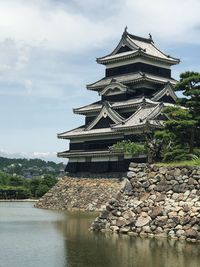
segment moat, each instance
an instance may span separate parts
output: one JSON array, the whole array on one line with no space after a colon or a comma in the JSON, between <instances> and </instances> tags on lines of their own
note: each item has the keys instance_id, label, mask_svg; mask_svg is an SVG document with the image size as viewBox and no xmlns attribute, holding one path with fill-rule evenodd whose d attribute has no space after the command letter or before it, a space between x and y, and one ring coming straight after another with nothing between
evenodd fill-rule
<instances>
[{"instance_id":1,"label":"moat","mask_svg":"<svg viewBox=\"0 0 200 267\"><path fill-rule=\"evenodd\" d=\"M144 238L103 234L90 232L88 229L96 214L79 212L61 212L38 209L34 208L33 203L19 202L12 202L8 203L0 202L0 236L1 240L0 259L0 267L20 266L21 267L42 267L46 266L51 267L144 267L195 267L199 266L200 258L200 243L195 244L172 240L160 239L150 239Z\"/></svg>"}]
</instances>

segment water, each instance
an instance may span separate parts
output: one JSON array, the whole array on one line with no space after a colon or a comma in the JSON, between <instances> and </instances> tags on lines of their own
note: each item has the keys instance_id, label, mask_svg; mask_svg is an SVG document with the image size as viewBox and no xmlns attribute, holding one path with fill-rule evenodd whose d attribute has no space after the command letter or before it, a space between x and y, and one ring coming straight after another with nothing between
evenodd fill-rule
<instances>
[{"instance_id":1,"label":"water","mask_svg":"<svg viewBox=\"0 0 200 267\"><path fill-rule=\"evenodd\" d=\"M88 231L88 228L95 215L85 213L73 212L60 212L35 209L32 203L4 203L0 202L0 267L200 267L200 244L196 244L163 239L146 239L124 236L119 237L115 235L96 234Z\"/></svg>"}]
</instances>

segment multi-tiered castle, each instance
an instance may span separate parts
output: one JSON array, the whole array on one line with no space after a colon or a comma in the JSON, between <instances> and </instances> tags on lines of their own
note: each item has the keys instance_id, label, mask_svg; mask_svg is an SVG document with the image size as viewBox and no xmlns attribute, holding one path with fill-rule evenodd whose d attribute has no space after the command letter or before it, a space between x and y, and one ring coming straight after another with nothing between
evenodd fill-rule
<instances>
[{"instance_id":1,"label":"multi-tiered castle","mask_svg":"<svg viewBox=\"0 0 200 267\"><path fill-rule=\"evenodd\" d=\"M65 170L72 173L81 172L122 172L127 171L130 161L142 162L146 162L146 155L140 155L134 158L129 155L124 155L123 151L110 149L111 146L121 140L130 140L138 142L144 141L144 133L150 132L163 126L163 119L161 111L164 106L174 104L177 98L173 90L173 86L177 83L171 76L171 66L179 63L179 59L174 58L161 52L155 45L150 34L148 38L138 37L127 32L126 27L119 43L112 53L103 57L97 59L97 63L102 64L106 66L105 77L91 84L87 85L88 90L96 91L102 97L99 101L86 106L74 109L74 114L80 114L85 116L85 124L75 129L59 134L57 138L66 139L70 139L69 150L58 153L58 157L70 158Z\"/></svg>"}]
</instances>

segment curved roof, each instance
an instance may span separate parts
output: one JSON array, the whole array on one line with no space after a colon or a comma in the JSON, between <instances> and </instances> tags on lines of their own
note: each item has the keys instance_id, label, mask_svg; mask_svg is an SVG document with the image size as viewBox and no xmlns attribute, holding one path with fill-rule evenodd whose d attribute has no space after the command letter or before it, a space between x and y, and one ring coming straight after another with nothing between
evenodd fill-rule
<instances>
[{"instance_id":1,"label":"curved roof","mask_svg":"<svg viewBox=\"0 0 200 267\"><path fill-rule=\"evenodd\" d=\"M107 104L103 106L100 113L96 117L88 126L83 126L64 133L58 134L58 138L66 139L71 138L91 136L114 135L123 134L123 130L131 130L132 128L137 129L144 129L148 126L156 128L159 128L163 126L162 121L154 119L161 113L163 106L162 102L155 105L151 105L143 98L142 104L139 107L127 120L122 117ZM104 111L107 111L109 116L111 116L114 122L109 128L103 128L93 129L93 128L102 116Z\"/></svg>"},{"instance_id":2,"label":"curved roof","mask_svg":"<svg viewBox=\"0 0 200 267\"><path fill-rule=\"evenodd\" d=\"M120 41L115 49L109 54L105 56L98 58L97 57L97 62L101 64L105 64L126 59L127 58L134 57L140 55L140 56L149 57L156 60L163 61L167 63L169 63L169 65L177 64L181 61L180 60L164 53L155 46L151 36L149 38L145 38L134 35L129 33L125 30L122 36ZM129 51L127 51L120 53L120 48L127 46Z\"/></svg>"},{"instance_id":3,"label":"curved roof","mask_svg":"<svg viewBox=\"0 0 200 267\"><path fill-rule=\"evenodd\" d=\"M149 81L153 83L164 84L168 82L170 82L175 85L177 82L177 81L171 78L158 76L151 74L147 74L140 72L137 72L133 73L124 74L116 76L115 75L115 80L120 83L124 84L137 83L143 81ZM91 84L87 85L87 89L91 90L95 90L99 91L99 90L104 88L105 86L109 85L113 77L104 77L103 79L99 80L98 81Z\"/></svg>"},{"instance_id":4,"label":"curved roof","mask_svg":"<svg viewBox=\"0 0 200 267\"><path fill-rule=\"evenodd\" d=\"M140 105L143 101L144 97L139 97L137 98L120 101L114 102L109 102L110 106L115 110L120 109L132 107ZM98 101L100 102L91 103L93 104L88 105L75 109L74 108L74 113L79 114L84 114L92 112L99 112L101 109L103 104L102 101ZM145 99L148 104L157 105L158 103L159 102L155 102L147 98Z\"/></svg>"},{"instance_id":5,"label":"curved roof","mask_svg":"<svg viewBox=\"0 0 200 267\"><path fill-rule=\"evenodd\" d=\"M134 128L143 127L147 124L153 125L153 126L157 127L161 127L162 123L159 119L159 121L153 119L155 118L160 114L164 104L160 103L155 106L147 106L145 102L141 105L135 113L127 119L121 123L116 124L110 128L120 130L128 128Z\"/></svg>"}]
</instances>

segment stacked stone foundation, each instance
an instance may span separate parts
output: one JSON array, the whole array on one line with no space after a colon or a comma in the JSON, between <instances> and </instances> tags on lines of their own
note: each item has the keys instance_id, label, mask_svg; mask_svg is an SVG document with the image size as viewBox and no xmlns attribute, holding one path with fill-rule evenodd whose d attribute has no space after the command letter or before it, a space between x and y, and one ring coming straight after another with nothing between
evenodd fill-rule
<instances>
[{"instance_id":1,"label":"stacked stone foundation","mask_svg":"<svg viewBox=\"0 0 200 267\"><path fill-rule=\"evenodd\" d=\"M113 174L112 178L105 178L101 175L96 175L96 178L92 178L87 175L82 174L78 177L65 177L61 179L58 183L37 202L35 206L38 208L50 209L59 210L74 210L95 211L99 211L105 208L105 204L119 191L120 187L120 176L117 177Z\"/></svg>"},{"instance_id":2,"label":"stacked stone foundation","mask_svg":"<svg viewBox=\"0 0 200 267\"><path fill-rule=\"evenodd\" d=\"M92 230L105 232L106 231L122 233L137 236L152 237L156 236L163 237L168 237L176 239L185 239L189 241L200 241L200 167L158 167L154 165L131 163L126 177L122 183L121 188L115 196L107 203L106 207L92 225Z\"/></svg>"}]
</instances>

